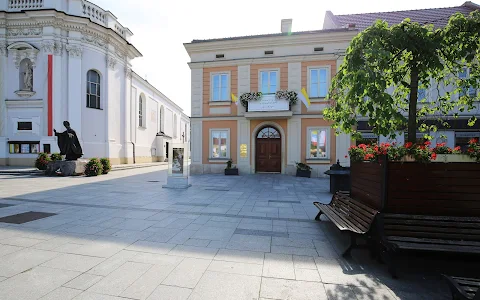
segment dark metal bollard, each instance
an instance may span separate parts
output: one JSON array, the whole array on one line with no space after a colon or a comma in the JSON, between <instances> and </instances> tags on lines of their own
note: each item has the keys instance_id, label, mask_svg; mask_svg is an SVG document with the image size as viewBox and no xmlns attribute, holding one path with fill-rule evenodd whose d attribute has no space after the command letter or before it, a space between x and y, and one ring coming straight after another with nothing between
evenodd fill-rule
<instances>
[{"instance_id":1,"label":"dark metal bollard","mask_svg":"<svg viewBox=\"0 0 480 300\"><path fill-rule=\"evenodd\" d=\"M346 191L350 192L351 188L350 173L350 167L343 167L339 164L339 160L337 160L337 163L332 165L329 170L325 171L324 174L330 175L330 193L334 193L338 191Z\"/></svg>"}]
</instances>

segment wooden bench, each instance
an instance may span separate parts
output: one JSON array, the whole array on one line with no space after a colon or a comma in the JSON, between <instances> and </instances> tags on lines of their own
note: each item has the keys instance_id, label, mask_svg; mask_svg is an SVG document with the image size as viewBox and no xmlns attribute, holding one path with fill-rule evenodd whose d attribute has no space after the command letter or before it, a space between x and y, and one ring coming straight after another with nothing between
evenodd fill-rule
<instances>
[{"instance_id":1,"label":"wooden bench","mask_svg":"<svg viewBox=\"0 0 480 300\"><path fill-rule=\"evenodd\" d=\"M379 239L382 247L381 252L387 261L390 273L396 278L395 254L400 249L457 253L480 254L480 218L476 217L427 216L423 215L387 214L379 214L377 218Z\"/></svg>"},{"instance_id":2,"label":"wooden bench","mask_svg":"<svg viewBox=\"0 0 480 300\"><path fill-rule=\"evenodd\" d=\"M318 202L313 203L319 210L319 212L315 218L316 221L320 220L320 216L324 214L342 231L346 231L350 232L351 241L350 245L343 254L343 256L348 256L353 248L365 247L357 244L357 237L362 236L366 238L367 244L372 252L374 252L374 244L369 233L372 224L378 211L367 206L349 197L347 193L342 192L338 192L333 195L331 203L329 204L322 204Z\"/></svg>"},{"instance_id":3,"label":"wooden bench","mask_svg":"<svg viewBox=\"0 0 480 300\"><path fill-rule=\"evenodd\" d=\"M452 277L445 275L443 275L446 279L451 290L453 299L466 300L480 300L480 279L467 278L457 277Z\"/></svg>"}]
</instances>

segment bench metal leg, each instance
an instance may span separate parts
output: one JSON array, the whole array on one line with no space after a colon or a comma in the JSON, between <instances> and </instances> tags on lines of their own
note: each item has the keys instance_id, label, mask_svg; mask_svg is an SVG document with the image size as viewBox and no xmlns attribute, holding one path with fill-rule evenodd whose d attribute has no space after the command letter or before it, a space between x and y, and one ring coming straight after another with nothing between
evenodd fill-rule
<instances>
[{"instance_id":1,"label":"bench metal leg","mask_svg":"<svg viewBox=\"0 0 480 300\"><path fill-rule=\"evenodd\" d=\"M316 215L315 219L316 221L320 221L320 216L323 214L321 210L320 210L318 214Z\"/></svg>"},{"instance_id":2,"label":"bench metal leg","mask_svg":"<svg viewBox=\"0 0 480 300\"><path fill-rule=\"evenodd\" d=\"M345 252L341 255L344 257L350 257L351 255L351 250L355 247L357 247L356 235L353 233L350 234L351 240L349 247L344 251Z\"/></svg>"}]
</instances>

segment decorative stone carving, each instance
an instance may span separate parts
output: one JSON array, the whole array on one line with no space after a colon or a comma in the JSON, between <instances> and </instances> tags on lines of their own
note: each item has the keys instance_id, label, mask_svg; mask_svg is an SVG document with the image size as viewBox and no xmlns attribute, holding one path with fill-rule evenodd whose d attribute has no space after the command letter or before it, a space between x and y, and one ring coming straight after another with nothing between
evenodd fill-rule
<instances>
[{"instance_id":1,"label":"decorative stone carving","mask_svg":"<svg viewBox=\"0 0 480 300\"><path fill-rule=\"evenodd\" d=\"M115 70L115 65L116 67L117 62L116 58L110 55L107 55L106 57L107 65L110 69Z\"/></svg>"},{"instance_id":2,"label":"decorative stone carving","mask_svg":"<svg viewBox=\"0 0 480 300\"><path fill-rule=\"evenodd\" d=\"M27 62L26 66L23 81L24 79L24 90L28 91L32 91L33 89L33 68L31 63L29 62Z\"/></svg>"},{"instance_id":3,"label":"decorative stone carving","mask_svg":"<svg viewBox=\"0 0 480 300\"><path fill-rule=\"evenodd\" d=\"M50 54L54 52L55 44L55 42L53 41L43 41L42 46L43 53L44 52Z\"/></svg>"},{"instance_id":4,"label":"decorative stone carving","mask_svg":"<svg viewBox=\"0 0 480 300\"><path fill-rule=\"evenodd\" d=\"M7 47L6 42L2 41L0 41L0 56L7 56Z\"/></svg>"},{"instance_id":5,"label":"decorative stone carving","mask_svg":"<svg viewBox=\"0 0 480 300\"><path fill-rule=\"evenodd\" d=\"M127 79L131 79L132 77L132 69L129 67L125 67L125 74Z\"/></svg>"},{"instance_id":6,"label":"decorative stone carving","mask_svg":"<svg viewBox=\"0 0 480 300\"><path fill-rule=\"evenodd\" d=\"M55 41L54 52L54 54L60 56L62 55L63 47L63 43L59 41Z\"/></svg>"},{"instance_id":7,"label":"decorative stone carving","mask_svg":"<svg viewBox=\"0 0 480 300\"><path fill-rule=\"evenodd\" d=\"M20 64L23 59L27 58L29 59L31 63L31 67L34 68L36 67L36 61L39 50L27 43L23 42L16 42L18 43L14 43L7 47L9 53L13 58L13 60L17 69L20 67Z\"/></svg>"},{"instance_id":8,"label":"decorative stone carving","mask_svg":"<svg viewBox=\"0 0 480 300\"><path fill-rule=\"evenodd\" d=\"M67 50L71 58L72 57L80 57L82 56L83 48L79 45L67 44L66 46L66 50Z\"/></svg>"},{"instance_id":9,"label":"decorative stone carving","mask_svg":"<svg viewBox=\"0 0 480 300\"><path fill-rule=\"evenodd\" d=\"M107 49L107 42L103 39L99 37L92 35L86 34L84 33L81 40L82 40L83 43L87 43L97 47L99 47L103 49Z\"/></svg>"},{"instance_id":10,"label":"decorative stone carving","mask_svg":"<svg viewBox=\"0 0 480 300\"><path fill-rule=\"evenodd\" d=\"M43 32L42 28L12 28L7 30L7 34L5 34L9 37L21 37L26 36L24 37L35 36L40 36Z\"/></svg>"}]
</instances>

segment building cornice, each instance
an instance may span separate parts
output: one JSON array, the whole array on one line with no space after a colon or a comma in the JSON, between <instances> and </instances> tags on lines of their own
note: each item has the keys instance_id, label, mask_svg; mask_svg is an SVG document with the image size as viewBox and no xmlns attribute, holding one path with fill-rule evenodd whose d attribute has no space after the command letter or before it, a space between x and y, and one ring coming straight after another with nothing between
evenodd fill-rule
<instances>
[{"instance_id":1,"label":"building cornice","mask_svg":"<svg viewBox=\"0 0 480 300\"><path fill-rule=\"evenodd\" d=\"M85 17L75 16L54 10L37 10L35 11L26 11L11 13L7 13L3 12L6 30L6 36L11 38L18 37L27 37L42 36L45 27L51 27L69 31L76 31L82 33L82 41L100 48L104 50L108 49L109 45L115 49L115 54L122 61L142 56L138 50L115 31L96 23Z\"/></svg>"},{"instance_id":2,"label":"building cornice","mask_svg":"<svg viewBox=\"0 0 480 300\"><path fill-rule=\"evenodd\" d=\"M211 61L192 62L188 63L191 69L207 68L212 67L237 66L246 65L261 64L284 63L288 63L310 61L315 61L336 60L344 54L344 50L339 50L339 52L333 53L312 54L308 55L295 55L272 57L264 57L254 58L238 59Z\"/></svg>"},{"instance_id":3,"label":"building cornice","mask_svg":"<svg viewBox=\"0 0 480 300\"><path fill-rule=\"evenodd\" d=\"M194 43L185 43L184 46L189 54L189 55L193 54L214 51L221 51L245 49L256 48L264 48L267 44L269 47L286 46L299 46L303 45L333 43L350 42L359 32L355 30L350 31L330 32L321 32L312 34L285 36L263 37L247 38L241 39L206 42Z\"/></svg>"}]
</instances>

